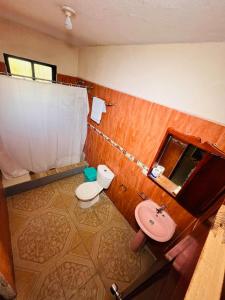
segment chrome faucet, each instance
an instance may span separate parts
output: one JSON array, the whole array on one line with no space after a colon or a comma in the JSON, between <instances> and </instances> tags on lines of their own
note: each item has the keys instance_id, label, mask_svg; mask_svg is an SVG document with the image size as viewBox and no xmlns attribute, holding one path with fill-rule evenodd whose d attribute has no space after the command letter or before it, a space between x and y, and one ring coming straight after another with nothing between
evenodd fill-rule
<instances>
[{"instance_id":1,"label":"chrome faucet","mask_svg":"<svg viewBox=\"0 0 225 300\"><path fill-rule=\"evenodd\" d=\"M164 204L158 208L156 208L156 213L158 214L162 214L162 212L168 207Z\"/></svg>"}]
</instances>

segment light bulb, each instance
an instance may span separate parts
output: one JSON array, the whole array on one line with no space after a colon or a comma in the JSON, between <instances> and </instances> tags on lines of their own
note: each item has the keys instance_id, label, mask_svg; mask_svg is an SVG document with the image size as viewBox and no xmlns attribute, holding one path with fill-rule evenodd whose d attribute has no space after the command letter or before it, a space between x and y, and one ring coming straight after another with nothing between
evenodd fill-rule
<instances>
[{"instance_id":1,"label":"light bulb","mask_svg":"<svg viewBox=\"0 0 225 300\"><path fill-rule=\"evenodd\" d=\"M72 30L72 23L69 15L67 15L65 21L64 25L65 23L65 28L68 30Z\"/></svg>"}]
</instances>

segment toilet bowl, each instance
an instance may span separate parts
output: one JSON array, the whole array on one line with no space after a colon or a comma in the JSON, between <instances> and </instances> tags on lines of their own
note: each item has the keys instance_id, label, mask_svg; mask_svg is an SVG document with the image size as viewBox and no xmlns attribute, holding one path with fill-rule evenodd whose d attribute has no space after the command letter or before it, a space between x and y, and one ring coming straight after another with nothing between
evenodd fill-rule
<instances>
[{"instance_id":1,"label":"toilet bowl","mask_svg":"<svg viewBox=\"0 0 225 300\"><path fill-rule=\"evenodd\" d=\"M95 203L99 201L99 195L103 189L107 189L110 185L115 175L114 174L107 166L103 165L99 165L97 169L97 180L92 182L85 182L78 186L76 190L75 189L75 194L79 201L79 206L82 208L88 208L95 204Z\"/></svg>"}]
</instances>

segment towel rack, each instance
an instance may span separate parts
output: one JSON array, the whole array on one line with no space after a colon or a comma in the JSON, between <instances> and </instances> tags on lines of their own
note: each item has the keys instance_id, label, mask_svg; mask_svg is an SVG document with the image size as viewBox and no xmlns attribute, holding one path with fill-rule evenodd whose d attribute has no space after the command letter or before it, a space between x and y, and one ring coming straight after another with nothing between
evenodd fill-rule
<instances>
[{"instance_id":1,"label":"towel rack","mask_svg":"<svg viewBox=\"0 0 225 300\"><path fill-rule=\"evenodd\" d=\"M115 104L111 102L105 102L105 105L108 106L115 106Z\"/></svg>"},{"instance_id":2,"label":"towel rack","mask_svg":"<svg viewBox=\"0 0 225 300\"><path fill-rule=\"evenodd\" d=\"M105 105L108 106L115 106L117 104L113 104L115 103L105 101ZM92 98L92 101L94 97L97 97L95 96L90 97ZM104 100L104 99L103 98L103 100Z\"/></svg>"},{"instance_id":3,"label":"towel rack","mask_svg":"<svg viewBox=\"0 0 225 300\"><path fill-rule=\"evenodd\" d=\"M28 76L11 73L5 72L0 72L0 75L4 75L9 77L13 77L13 76L22 78L23 79L34 79L38 81L39 80L44 81L42 82L53 83L58 84L71 86L85 88L89 89L93 89L93 86L84 85L86 84L82 81L78 81L77 83L70 83L58 81L51 80L39 78L31 76Z\"/></svg>"}]
</instances>

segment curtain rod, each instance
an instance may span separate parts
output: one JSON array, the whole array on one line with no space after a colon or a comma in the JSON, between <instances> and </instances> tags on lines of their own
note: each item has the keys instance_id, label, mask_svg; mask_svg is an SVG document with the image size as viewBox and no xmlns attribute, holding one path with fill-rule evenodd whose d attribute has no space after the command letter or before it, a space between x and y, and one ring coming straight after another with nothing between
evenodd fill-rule
<instances>
[{"instance_id":1,"label":"curtain rod","mask_svg":"<svg viewBox=\"0 0 225 300\"><path fill-rule=\"evenodd\" d=\"M80 84L65 83L63 82L51 80L44 79L31 76L20 75L6 72L0 72L0 75L3 75L11 77L14 76L19 77L25 79L32 79L44 81L46 82L59 84L72 86L77 87L85 88L89 89L94 87L88 86L87 86Z\"/></svg>"}]
</instances>

